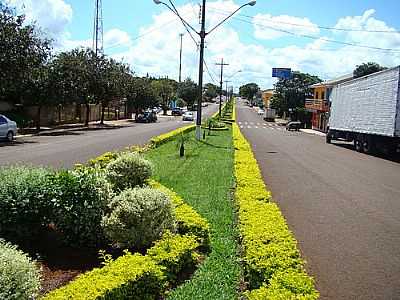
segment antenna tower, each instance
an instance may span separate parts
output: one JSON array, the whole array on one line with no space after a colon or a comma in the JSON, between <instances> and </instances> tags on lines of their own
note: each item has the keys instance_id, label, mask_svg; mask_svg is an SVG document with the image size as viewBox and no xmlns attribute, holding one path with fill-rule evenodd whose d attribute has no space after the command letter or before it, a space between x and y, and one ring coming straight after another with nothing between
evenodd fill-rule
<instances>
[{"instance_id":1,"label":"antenna tower","mask_svg":"<svg viewBox=\"0 0 400 300\"><path fill-rule=\"evenodd\" d=\"M96 54L96 57L99 53L102 54L103 52L103 21L102 4L102 0L95 0L95 6L94 21L93 42L93 50Z\"/></svg>"}]
</instances>

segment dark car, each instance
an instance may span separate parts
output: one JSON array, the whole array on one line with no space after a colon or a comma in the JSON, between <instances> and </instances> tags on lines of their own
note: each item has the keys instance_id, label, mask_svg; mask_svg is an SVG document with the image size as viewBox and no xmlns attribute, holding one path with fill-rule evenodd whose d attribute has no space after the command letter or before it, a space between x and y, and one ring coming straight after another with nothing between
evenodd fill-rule
<instances>
[{"instance_id":1,"label":"dark car","mask_svg":"<svg viewBox=\"0 0 400 300\"><path fill-rule=\"evenodd\" d=\"M173 108L171 112L172 116L182 116L183 112L181 108Z\"/></svg>"},{"instance_id":2,"label":"dark car","mask_svg":"<svg viewBox=\"0 0 400 300\"><path fill-rule=\"evenodd\" d=\"M157 121L157 117L156 113L155 113L151 111L147 111L142 114L139 114L136 120L136 122L141 123L148 123L155 122Z\"/></svg>"},{"instance_id":3,"label":"dark car","mask_svg":"<svg viewBox=\"0 0 400 300\"><path fill-rule=\"evenodd\" d=\"M286 130L290 131L293 130L299 131L301 127L301 123L302 124L300 121L293 121L289 122L286 126Z\"/></svg>"}]
</instances>

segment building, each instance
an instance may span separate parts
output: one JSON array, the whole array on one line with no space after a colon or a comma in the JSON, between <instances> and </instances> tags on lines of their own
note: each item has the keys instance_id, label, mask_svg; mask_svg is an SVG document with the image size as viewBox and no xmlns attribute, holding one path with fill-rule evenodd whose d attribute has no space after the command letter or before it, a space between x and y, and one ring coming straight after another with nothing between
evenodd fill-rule
<instances>
[{"instance_id":1,"label":"building","mask_svg":"<svg viewBox=\"0 0 400 300\"><path fill-rule=\"evenodd\" d=\"M274 89L267 89L262 92L262 97L263 103L265 108L270 108L271 99L274 94Z\"/></svg>"},{"instance_id":2,"label":"building","mask_svg":"<svg viewBox=\"0 0 400 300\"><path fill-rule=\"evenodd\" d=\"M326 132L329 118L330 106L330 97L333 87L343 82L353 79L353 74L348 74L338 78L320 83L315 84L310 86L313 90L313 99L306 99L305 106L308 112L312 112L312 128L319 131Z\"/></svg>"}]
</instances>

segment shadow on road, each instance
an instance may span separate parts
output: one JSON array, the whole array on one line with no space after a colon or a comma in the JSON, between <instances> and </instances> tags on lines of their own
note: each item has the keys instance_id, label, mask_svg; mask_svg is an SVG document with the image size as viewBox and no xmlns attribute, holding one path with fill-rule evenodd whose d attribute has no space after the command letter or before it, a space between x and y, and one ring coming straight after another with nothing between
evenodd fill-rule
<instances>
[{"instance_id":1,"label":"shadow on road","mask_svg":"<svg viewBox=\"0 0 400 300\"><path fill-rule=\"evenodd\" d=\"M39 142L28 140L24 140L20 139L12 142L6 142L0 141L0 148L7 147L12 147L19 146L25 144L35 144Z\"/></svg>"},{"instance_id":2,"label":"shadow on road","mask_svg":"<svg viewBox=\"0 0 400 300\"><path fill-rule=\"evenodd\" d=\"M375 157L390 161L398 163L400 163L400 153L395 154L391 155L379 152L380 153L368 154L364 154L367 155L373 156ZM332 143L332 145L343 148L353 151L355 151L354 145L352 144Z\"/></svg>"}]
</instances>

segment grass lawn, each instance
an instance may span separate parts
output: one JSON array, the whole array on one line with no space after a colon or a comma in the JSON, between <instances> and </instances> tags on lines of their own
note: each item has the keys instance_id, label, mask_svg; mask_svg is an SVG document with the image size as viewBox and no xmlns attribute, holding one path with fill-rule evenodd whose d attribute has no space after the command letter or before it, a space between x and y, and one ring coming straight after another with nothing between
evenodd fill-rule
<instances>
[{"instance_id":1,"label":"grass lawn","mask_svg":"<svg viewBox=\"0 0 400 300\"><path fill-rule=\"evenodd\" d=\"M207 136L206 142L198 142L194 140L194 133L189 133L192 139L186 146L186 157L180 158L176 140L168 143L146 153L146 157L155 164L155 179L172 189L184 198L186 202L209 221L211 228L211 252L206 260L195 273L192 279L171 292L167 299L238 299L238 289L241 276L241 270L238 255L238 245L237 241L238 233L235 223L234 204L230 193L234 183L233 172L233 156L232 133L230 129L229 131L212 133L212 136Z\"/></svg>"}]
</instances>

